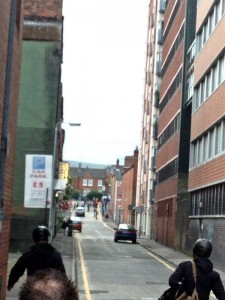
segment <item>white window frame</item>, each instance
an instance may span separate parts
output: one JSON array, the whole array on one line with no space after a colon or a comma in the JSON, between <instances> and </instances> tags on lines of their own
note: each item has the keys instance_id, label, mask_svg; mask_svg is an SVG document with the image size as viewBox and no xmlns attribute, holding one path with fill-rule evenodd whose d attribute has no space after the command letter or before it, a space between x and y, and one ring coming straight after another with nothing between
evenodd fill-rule
<instances>
[{"instance_id":1,"label":"white window frame","mask_svg":"<svg viewBox=\"0 0 225 300\"><path fill-rule=\"evenodd\" d=\"M221 145L222 149L221 148L222 152L225 151L225 120L223 120L221 125L222 129L221 127L221 133L222 139L221 137L222 141L222 147Z\"/></svg>"},{"instance_id":2,"label":"white window frame","mask_svg":"<svg viewBox=\"0 0 225 300\"><path fill-rule=\"evenodd\" d=\"M222 2L221 8L222 14L222 16L225 12L225 0L221 0Z\"/></svg>"},{"instance_id":3,"label":"white window frame","mask_svg":"<svg viewBox=\"0 0 225 300\"><path fill-rule=\"evenodd\" d=\"M219 84L218 85L219 79L219 66L218 61L217 63L214 67L213 70L214 68L214 90L217 89Z\"/></svg>"},{"instance_id":4,"label":"white window frame","mask_svg":"<svg viewBox=\"0 0 225 300\"><path fill-rule=\"evenodd\" d=\"M102 180L98 180L98 187L102 187L103 183L103 181Z\"/></svg>"},{"instance_id":5,"label":"white window frame","mask_svg":"<svg viewBox=\"0 0 225 300\"><path fill-rule=\"evenodd\" d=\"M205 152L204 157L205 159L203 160L207 161L209 158L209 134L207 133L204 137L204 152Z\"/></svg>"},{"instance_id":6,"label":"white window frame","mask_svg":"<svg viewBox=\"0 0 225 300\"><path fill-rule=\"evenodd\" d=\"M88 179L88 186L93 186L93 179Z\"/></svg>"},{"instance_id":7,"label":"white window frame","mask_svg":"<svg viewBox=\"0 0 225 300\"><path fill-rule=\"evenodd\" d=\"M225 56L224 54L220 61L221 66L220 70L221 68L221 84L225 79Z\"/></svg>"},{"instance_id":8,"label":"white window frame","mask_svg":"<svg viewBox=\"0 0 225 300\"><path fill-rule=\"evenodd\" d=\"M87 186L87 179L83 179L83 183L82 184L83 186Z\"/></svg>"}]
</instances>

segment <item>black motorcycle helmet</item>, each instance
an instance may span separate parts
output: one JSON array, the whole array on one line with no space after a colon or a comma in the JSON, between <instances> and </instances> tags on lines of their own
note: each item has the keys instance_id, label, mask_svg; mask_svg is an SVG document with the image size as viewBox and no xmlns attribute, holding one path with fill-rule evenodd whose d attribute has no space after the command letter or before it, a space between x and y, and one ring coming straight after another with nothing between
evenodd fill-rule
<instances>
[{"instance_id":1,"label":"black motorcycle helmet","mask_svg":"<svg viewBox=\"0 0 225 300\"><path fill-rule=\"evenodd\" d=\"M38 227L34 229L32 234L33 238L33 240L36 244L37 243L40 241L48 241L48 237L50 236L50 233L47 227L43 226L38 226Z\"/></svg>"},{"instance_id":2,"label":"black motorcycle helmet","mask_svg":"<svg viewBox=\"0 0 225 300\"><path fill-rule=\"evenodd\" d=\"M195 243L193 249L193 254L199 257L210 257L210 256L212 252L212 245L210 241L206 239L202 238L203 239L198 239Z\"/></svg>"}]
</instances>

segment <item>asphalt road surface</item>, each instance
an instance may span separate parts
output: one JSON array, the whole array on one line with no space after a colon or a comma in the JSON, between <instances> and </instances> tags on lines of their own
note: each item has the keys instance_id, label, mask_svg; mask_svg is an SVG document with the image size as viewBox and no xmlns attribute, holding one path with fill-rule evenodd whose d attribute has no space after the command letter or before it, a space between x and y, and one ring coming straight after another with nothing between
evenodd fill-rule
<instances>
[{"instance_id":1,"label":"asphalt road surface","mask_svg":"<svg viewBox=\"0 0 225 300\"><path fill-rule=\"evenodd\" d=\"M112 300L137 299L152 299L156 300L162 294L164 290L168 288L168 279L173 270L167 263L154 257L149 251L138 244L133 244L129 241L114 242L114 230L107 226L107 223L102 222L100 215L97 220L93 217L93 212L86 212L86 216L82 219L84 223L82 233L76 232L74 233L76 253L76 277L79 290L80 300L88 299L86 300L108 299Z\"/></svg>"}]
</instances>

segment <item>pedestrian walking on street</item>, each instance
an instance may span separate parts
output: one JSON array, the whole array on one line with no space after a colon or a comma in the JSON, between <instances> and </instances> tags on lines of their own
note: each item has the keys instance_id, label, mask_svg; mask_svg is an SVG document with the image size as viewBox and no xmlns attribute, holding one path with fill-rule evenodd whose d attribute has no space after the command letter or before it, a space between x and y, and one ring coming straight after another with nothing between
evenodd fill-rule
<instances>
[{"instance_id":1,"label":"pedestrian walking on street","mask_svg":"<svg viewBox=\"0 0 225 300\"><path fill-rule=\"evenodd\" d=\"M68 227L67 218L64 218L63 220L62 227L63 231L63 235L66 235L66 228Z\"/></svg>"},{"instance_id":2,"label":"pedestrian walking on street","mask_svg":"<svg viewBox=\"0 0 225 300\"><path fill-rule=\"evenodd\" d=\"M105 219L106 223L109 217L109 214L107 212L105 215Z\"/></svg>"},{"instance_id":3,"label":"pedestrian walking on street","mask_svg":"<svg viewBox=\"0 0 225 300\"><path fill-rule=\"evenodd\" d=\"M44 226L39 226L34 229L32 234L35 244L30 247L27 251L23 253L11 270L8 281L7 289L10 291L14 285L24 273L27 268L27 276L31 276L37 271L42 269L51 268L56 269L64 273L65 273L65 269L62 258L60 254L52 245L48 243L48 239L50 235L49 230Z\"/></svg>"},{"instance_id":4,"label":"pedestrian walking on street","mask_svg":"<svg viewBox=\"0 0 225 300\"><path fill-rule=\"evenodd\" d=\"M225 291L219 273L213 270L213 265L209 258L212 252L212 245L210 241L203 238L196 241L193 248L193 261L196 267L196 284L193 276L192 265L192 261L187 261L180 263L174 273L170 276L169 280L169 284L174 291L177 291L179 287L179 283L182 282L182 291L179 292L180 294L184 292L189 296L191 296L196 286L196 288L199 300L208 300L210 296L210 293L212 290L218 300L225 300Z\"/></svg>"},{"instance_id":5,"label":"pedestrian walking on street","mask_svg":"<svg viewBox=\"0 0 225 300\"><path fill-rule=\"evenodd\" d=\"M28 277L25 283L21 287L19 293L19 300L38 300L42 299L49 300L79 300L78 291L75 282L68 278L66 274L59 271L55 269L45 269L37 271L34 275Z\"/></svg>"},{"instance_id":6,"label":"pedestrian walking on street","mask_svg":"<svg viewBox=\"0 0 225 300\"><path fill-rule=\"evenodd\" d=\"M98 211L97 208L94 208L94 215L97 220Z\"/></svg>"}]
</instances>

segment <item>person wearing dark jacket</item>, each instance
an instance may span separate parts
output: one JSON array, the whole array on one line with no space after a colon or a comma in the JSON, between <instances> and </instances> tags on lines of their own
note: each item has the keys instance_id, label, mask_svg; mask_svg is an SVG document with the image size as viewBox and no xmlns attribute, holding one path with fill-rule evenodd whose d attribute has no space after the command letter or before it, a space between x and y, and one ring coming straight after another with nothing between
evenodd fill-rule
<instances>
[{"instance_id":1,"label":"person wearing dark jacket","mask_svg":"<svg viewBox=\"0 0 225 300\"><path fill-rule=\"evenodd\" d=\"M213 270L213 265L209 258L211 254L212 250L212 245L210 241L206 239L198 239L195 243L193 249L193 260L196 266L196 289L198 294L199 300L208 300L212 290L217 299L221 300L225 300L225 292L219 273ZM186 261L179 264L177 268L174 272L169 279L169 284L173 290L177 290L182 281L182 291L186 292L187 295L191 296L195 286L192 269L192 261Z\"/></svg>"},{"instance_id":2,"label":"person wearing dark jacket","mask_svg":"<svg viewBox=\"0 0 225 300\"><path fill-rule=\"evenodd\" d=\"M27 268L27 276L33 275L36 271L44 269L53 268L65 273L65 269L62 258L60 254L52 245L48 243L48 238L50 235L50 233L46 226L39 226L33 230L33 239L35 244L31 246L28 250L23 253L11 270L8 281L7 289L10 291L14 285L24 273Z\"/></svg>"}]
</instances>

